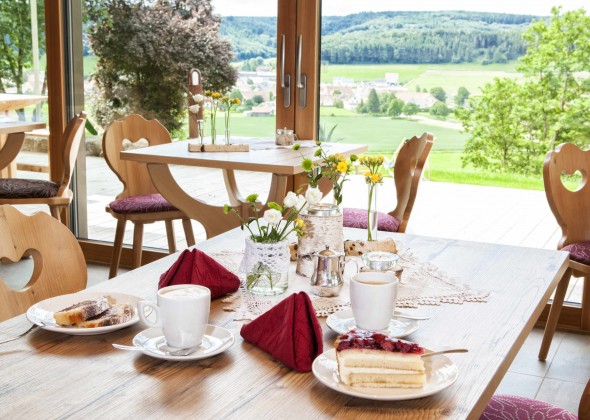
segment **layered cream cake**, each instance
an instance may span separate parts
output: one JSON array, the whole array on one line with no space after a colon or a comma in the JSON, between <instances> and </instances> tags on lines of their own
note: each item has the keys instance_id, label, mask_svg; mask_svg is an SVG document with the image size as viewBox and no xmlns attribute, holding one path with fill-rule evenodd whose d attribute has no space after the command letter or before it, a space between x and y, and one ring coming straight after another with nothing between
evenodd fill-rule
<instances>
[{"instance_id":1,"label":"layered cream cake","mask_svg":"<svg viewBox=\"0 0 590 420\"><path fill-rule=\"evenodd\" d=\"M335 343L339 377L344 384L352 386L380 388L422 388L426 379L424 364L421 356L425 350L417 344L403 340L393 339L383 334L374 332L353 330L345 334L340 335Z\"/></svg>"}]
</instances>

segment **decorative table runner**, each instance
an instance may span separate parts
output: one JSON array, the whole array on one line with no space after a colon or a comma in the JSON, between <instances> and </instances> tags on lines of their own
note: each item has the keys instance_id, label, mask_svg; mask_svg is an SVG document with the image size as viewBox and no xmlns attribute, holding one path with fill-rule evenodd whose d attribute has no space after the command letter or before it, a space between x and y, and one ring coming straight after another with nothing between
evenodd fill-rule
<instances>
[{"instance_id":1,"label":"decorative table runner","mask_svg":"<svg viewBox=\"0 0 590 420\"><path fill-rule=\"evenodd\" d=\"M333 313L350 308L348 280L356 271L356 266L353 262L347 263L345 271L345 283L338 297L327 298L314 295L310 293L310 279L295 273L296 263L292 262L290 267L289 288L287 292L277 296L257 296L246 291L245 284L245 275L238 270L243 253L223 252L209 255L238 276L242 282L238 291L222 300L226 305L223 310L235 312L234 320L253 320L263 313L294 292L304 291L308 293L311 299L318 317L326 317ZM419 305L440 305L444 303L459 304L466 302L486 302L489 296L489 291L473 290L468 286L449 276L433 264L421 261L409 251L400 251L398 265L403 268L396 307L415 308ZM352 260L360 261L359 257L348 257Z\"/></svg>"}]
</instances>

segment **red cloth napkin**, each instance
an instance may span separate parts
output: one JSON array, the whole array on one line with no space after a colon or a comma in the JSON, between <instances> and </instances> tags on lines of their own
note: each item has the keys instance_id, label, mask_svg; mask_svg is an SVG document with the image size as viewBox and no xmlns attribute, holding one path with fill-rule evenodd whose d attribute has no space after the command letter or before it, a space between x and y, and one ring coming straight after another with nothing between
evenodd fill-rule
<instances>
[{"instance_id":1,"label":"red cloth napkin","mask_svg":"<svg viewBox=\"0 0 590 420\"><path fill-rule=\"evenodd\" d=\"M275 358L294 370L301 372L309 372L314 359L323 352L322 331L316 316L309 297L304 291L291 295L250 323L242 327L240 334L247 341L257 346L270 354Z\"/></svg>"},{"instance_id":2,"label":"red cloth napkin","mask_svg":"<svg viewBox=\"0 0 590 420\"><path fill-rule=\"evenodd\" d=\"M190 250L187 249L182 252L176 262L165 272L161 275L158 286L159 289L168 286L183 284L192 284L205 286L210 289L212 299L237 291L240 284L239 278L202 251L196 249Z\"/></svg>"}]
</instances>

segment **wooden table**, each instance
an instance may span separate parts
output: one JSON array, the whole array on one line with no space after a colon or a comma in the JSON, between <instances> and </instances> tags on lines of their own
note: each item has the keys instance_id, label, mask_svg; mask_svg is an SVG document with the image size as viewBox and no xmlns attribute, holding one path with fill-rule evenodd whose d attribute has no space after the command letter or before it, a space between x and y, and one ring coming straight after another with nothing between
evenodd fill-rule
<instances>
[{"instance_id":1,"label":"wooden table","mask_svg":"<svg viewBox=\"0 0 590 420\"><path fill-rule=\"evenodd\" d=\"M37 95L11 94L0 94L0 112L20 109L31 105L35 105L48 99L48 96Z\"/></svg>"},{"instance_id":2,"label":"wooden table","mask_svg":"<svg viewBox=\"0 0 590 420\"><path fill-rule=\"evenodd\" d=\"M432 349L450 346L469 347L469 353L449 356L458 367L459 377L453 385L437 394L422 399L394 402L371 401L348 396L329 389L316 380L312 373L297 373L274 361L272 357L246 342L238 335L242 322L235 322L219 300L213 302L209 322L229 329L237 336L234 345L223 354L196 362L174 363L112 348L111 343L130 344L133 337L144 328L138 325L106 335L90 336L70 336L38 330L19 340L0 345L0 402L5 418L107 417L112 418L268 418L344 418L477 419L515 357L567 266L568 254L564 252L396 234L389 234L423 260L430 262L475 288L492 292L487 303L444 304L437 307L421 306L416 313L433 317L420 323L420 329L408 338ZM125 292L154 301L159 276L178 256L172 255L91 288L107 292ZM242 250L244 233L236 229L197 245L205 251ZM0 332L15 334L29 327L24 315L0 323ZM332 348L336 334L327 328L324 319L320 319L323 331L325 350ZM345 228L345 238L359 238L365 235L364 231ZM290 291L309 287L305 284L290 284Z\"/></svg>"},{"instance_id":3,"label":"wooden table","mask_svg":"<svg viewBox=\"0 0 590 420\"><path fill-rule=\"evenodd\" d=\"M16 166L15 159L20 151L25 137L25 132L37 129L41 129L47 126L43 123L21 122L0 123L0 178L12 178L16 176Z\"/></svg>"},{"instance_id":4,"label":"wooden table","mask_svg":"<svg viewBox=\"0 0 590 420\"><path fill-rule=\"evenodd\" d=\"M189 195L177 184L168 165L173 164L221 169L231 205L245 217L249 216L250 204L245 202L238 188L234 171L239 170L272 173L272 177L269 195L267 201L282 202L288 190L299 187L293 180L295 176L303 172L301 154L289 148L278 148L272 145L264 149L256 149L253 145L249 152L213 152L201 153L189 152L186 140L167 144L120 152L122 159L145 163L155 186L166 199L189 217L203 223L208 239L239 225L237 218L227 218L223 212L223 207L211 205ZM368 151L368 146L339 143L323 143L322 147L330 154L339 153L347 156ZM306 157L319 161L313 154L317 148L303 147L299 150Z\"/></svg>"}]
</instances>

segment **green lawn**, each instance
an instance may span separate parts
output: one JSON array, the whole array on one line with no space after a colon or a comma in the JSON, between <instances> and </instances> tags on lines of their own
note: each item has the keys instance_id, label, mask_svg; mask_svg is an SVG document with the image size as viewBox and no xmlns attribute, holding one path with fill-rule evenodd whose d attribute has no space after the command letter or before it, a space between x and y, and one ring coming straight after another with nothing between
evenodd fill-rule
<instances>
[{"instance_id":1,"label":"green lawn","mask_svg":"<svg viewBox=\"0 0 590 420\"><path fill-rule=\"evenodd\" d=\"M484 65L471 63L461 64L389 64L367 65L333 65L335 64L322 65L320 70L321 82L326 83L331 83L333 77L338 76L351 78L358 82L385 78L385 73L392 72L399 73L400 84L407 84L421 77L426 73L431 72L435 74L439 72L456 72L461 75L465 75L470 72L483 73L491 73L504 72L511 73L515 72L516 62L512 62L504 64L495 64L483 66ZM444 79L442 84L432 85L445 87ZM428 84L429 80L426 78L422 80ZM456 90L449 93L455 94ZM422 87L422 83L418 84ZM432 87L424 85L428 88Z\"/></svg>"}]
</instances>

